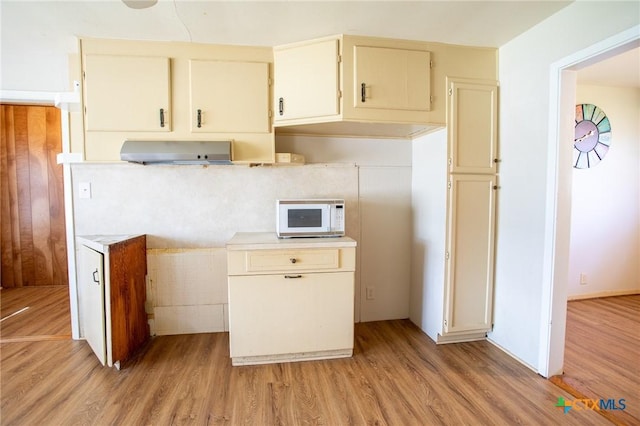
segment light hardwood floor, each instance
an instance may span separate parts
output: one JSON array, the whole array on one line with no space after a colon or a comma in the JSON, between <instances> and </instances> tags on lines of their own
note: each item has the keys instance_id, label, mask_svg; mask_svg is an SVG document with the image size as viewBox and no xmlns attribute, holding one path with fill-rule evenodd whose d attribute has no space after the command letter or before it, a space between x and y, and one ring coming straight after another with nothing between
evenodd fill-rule
<instances>
[{"instance_id":1,"label":"light hardwood floor","mask_svg":"<svg viewBox=\"0 0 640 426\"><path fill-rule=\"evenodd\" d=\"M166 424L335 425L364 424L415 425L501 425L524 424L541 425L564 424L571 425L610 424L605 418L591 411L575 411L565 414L556 404L559 397L570 398L569 394L522 365L489 343L479 342L437 346L415 326L406 320L356 324L355 355L347 359L237 367L232 367L229 359L228 333L220 333L156 337L120 371L102 367L84 341L49 341L5 343L0 346L1 425L65 424L126 425Z\"/></svg>"},{"instance_id":2,"label":"light hardwood floor","mask_svg":"<svg viewBox=\"0 0 640 426\"><path fill-rule=\"evenodd\" d=\"M576 397L595 399L625 399L626 410L614 412L616 417L622 424L631 424L640 425L640 295L592 299L568 302L564 373L562 377L552 378L553 381L566 388Z\"/></svg>"},{"instance_id":3,"label":"light hardwood floor","mask_svg":"<svg viewBox=\"0 0 640 426\"><path fill-rule=\"evenodd\" d=\"M4 343L16 341L41 340L50 340L71 339L71 334L69 300L69 291L67 286L44 286L42 287L33 287L7 288L0 290L0 334L0 343Z\"/></svg>"}]
</instances>

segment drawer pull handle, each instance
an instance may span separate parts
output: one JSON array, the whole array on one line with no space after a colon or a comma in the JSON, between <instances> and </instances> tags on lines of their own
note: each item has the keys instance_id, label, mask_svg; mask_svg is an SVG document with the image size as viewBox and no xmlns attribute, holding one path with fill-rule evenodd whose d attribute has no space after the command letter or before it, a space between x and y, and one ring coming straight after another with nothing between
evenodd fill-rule
<instances>
[{"instance_id":1,"label":"drawer pull handle","mask_svg":"<svg viewBox=\"0 0 640 426\"><path fill-rule=\"evenodd\" d=\"M285 275L284 278L287 279L293 279L302 278L302 275Z\"/></svg>"},{"instance_id":2,"label":"drawer pull handle","mask_svg":"<svg viewBox=\"0 0 640 426\"><path fill-rule=\"evenodd\" d=\"M290 262L293 264L295 264L297 261L297 259L295 258L290 258Z\"/></svg>"}]
</instances>

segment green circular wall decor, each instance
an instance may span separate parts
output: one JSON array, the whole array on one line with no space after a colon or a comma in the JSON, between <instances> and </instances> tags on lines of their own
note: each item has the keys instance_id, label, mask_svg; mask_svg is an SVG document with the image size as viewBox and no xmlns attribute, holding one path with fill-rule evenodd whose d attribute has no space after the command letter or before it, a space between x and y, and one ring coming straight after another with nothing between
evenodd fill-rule
<instances>
[{"instance_id":1,"label":"green circular wall decor","mask_svg":"<svg viewBox=\"0 0 640 426\"><path fill-rule=\"evenodd\" d=\"M608 152L611 141L611 126L609 120L604 111L595 105L591 104L576 104L575 121L575 128L573 164L574 168L581 169L591 168L599 164Z\"/></svg>"}]
</instances>

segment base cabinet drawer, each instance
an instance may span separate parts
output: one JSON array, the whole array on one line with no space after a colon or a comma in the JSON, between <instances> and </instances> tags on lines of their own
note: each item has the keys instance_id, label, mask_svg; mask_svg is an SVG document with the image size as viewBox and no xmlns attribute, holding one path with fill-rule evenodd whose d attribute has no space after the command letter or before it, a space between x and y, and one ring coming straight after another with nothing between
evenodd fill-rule
<instances>
[{"instance_id":1,"label":"base cabinet drawer","mask_svg":"<svg viewBox=\"0 0 640 426\"><path fill-rule=\"evenodd\" d=\"M301 354L306 358L312 358L314 352L323 358L352 355L354 332L354 272L333 272L308 274L290 273L286 274L249 276L229 276L229 308L230 352L234 365L262 362L278 362L289 358L294 359Z\"/></svg>"},{"instance_id":2,"label":"base cabinet drawer","mask_svg":"<svg viewBox=\"0 0 640 426\"><path fill-rule=\"evenodd\" d=\"M228 275L236 275L269 274L292 272L332 272L355 271L355 248L332 248L277 250L262 250L228 251Z\"/></svg>"}]
</instances>

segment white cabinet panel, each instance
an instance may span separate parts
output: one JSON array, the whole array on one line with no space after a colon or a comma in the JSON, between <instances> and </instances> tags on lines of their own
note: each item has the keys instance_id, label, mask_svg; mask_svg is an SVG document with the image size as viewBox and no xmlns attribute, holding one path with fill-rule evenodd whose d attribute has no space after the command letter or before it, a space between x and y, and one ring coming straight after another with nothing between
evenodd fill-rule
<instances>
[{"instance_id":1,"label":"white cabinet panel","mask_svg":"<svg viewBox=\"0 0 640 426\"><path fill-rule=\"evenodd\" d=\"M270 129L269 106L269 64L256 62L209 61L201 60L190 60L191 132L229 133L233 132L252 133L268 133Z\"/></svg>"},{"instance_id":2,"label":"white cabinet panel","mask_svg":"<svg viewBox=\"0 0 640 426\"><path fill-rule=\"evenodd\" d=\"M87 131L143 131L166 132L171 130L169 115L170 101L170 63L168 57L149 57L106 55L85 55L84 60L85 127Z\"/></svg>"},{"instance_id":3,"label":"white cabinet panel","mask_svg":"<svg viewBox=\"0 0 640 426\"><path fill-rule=\"evenodd\" d=\"M198 304L199 305L179 306L159 306L154 309L155 331L156 335L170 335L200 333L204 333L221 332L225 331L224 308L223 304L212 305Z\"/></svg>"},{"instance_id":4,"label":"white cabinet panel","mask_svg":"<svg viewBox=\"0 0 640 426\"><path fill-rule=\"evenodd\" d=\"M491 330L492 312L494 244L496 176L492 175L452 175L449 203L449 258L445 291L445 320L444 327L445 333L487 331Z\"/></svg>"},{"instance_id":5,"label":"white cabinet panel","mask_svg":"<svg viewBox=\"0 0 640 426\"><path fill-rule=\"evenodd\" d=\"M335 115L339 113L338 39L330 39L287 48L274 50L274 103L275 121Z\"/></svg>"},{"instance_id":6,"label":"white cabinet panel","mask_svg":"<svg viewBox=\"0 0 640 426\"><path fill-rule=\"evenodd\" d=\"M376 108L400 110L430 111L430 52L414 50L361 46L355 46L354 84L356 89L354 93L354 106L360 108Z\"/></svg>"},{"instance_id":7,"label":"white cabinet panel","mask_svg":"<svg viewBox=\"0 0 640 426\"><path fill-rule=\"evenodd\" d=\"M80 307L83 333L84 337L102 364L105 365L107 358L105 328L105 313L104 309L105 305L104 280L104 265L103 254L93 250L83 245L80 245L79 264L79 289Z\"/></svg>"},{"instance_id":8,"label":"white cabinet panel","mask_svg":"<svg viewBox=\"0 0 640 426\"><path fill-rule=\"evenodd\" d=\"M229 277L230 343L232 358L239 357L262 356L338 350L353 347L353 316L354 272L339 272L337 273L288 274L253 276L237 276Z\"/></svg>"},{"instance_id":9,"label":"white cabinet panel","mask_svg":"<svg viewBox=\"0 0 640 426\"><path fill-rule=\"evenodd\" d=\"M497 153L497 136L498 90L496 82L488 82L454 79L449 79L449 119L450 173L496 173Z\"/></svg>"}]
</instances>

